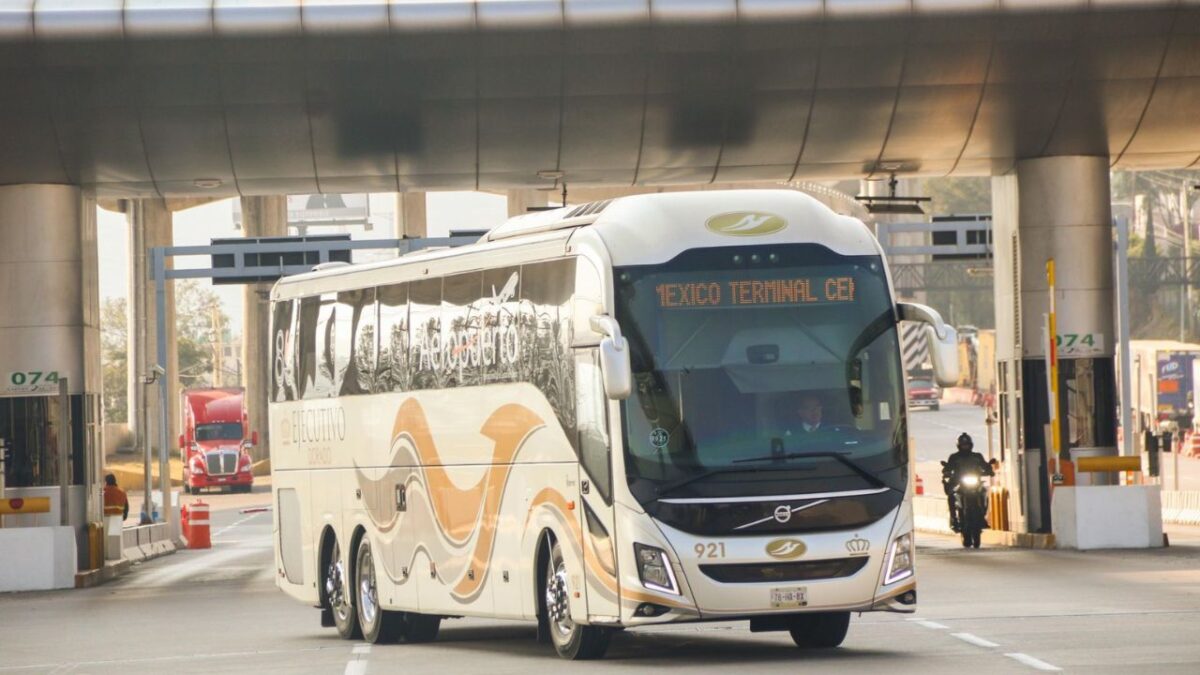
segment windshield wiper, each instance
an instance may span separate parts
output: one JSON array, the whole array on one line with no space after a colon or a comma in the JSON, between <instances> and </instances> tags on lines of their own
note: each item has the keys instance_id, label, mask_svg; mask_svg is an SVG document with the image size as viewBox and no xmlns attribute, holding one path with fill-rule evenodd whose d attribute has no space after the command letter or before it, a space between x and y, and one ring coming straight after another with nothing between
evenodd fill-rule
<instances>
[{"instance_id":1,"label":"windshield wiper","mask_svg":"<svg viewBox=\"0 0 1200 675\"><path fill-rule=\"evenodd\" d=\"M733 467L719 467L717 468L709 469L700 473L680 479L661 487L657 487L655 498L656 500L667 494L687 485L706 478L716 475L731 473L751 473L769 471L773 471L776 469L757 468L745 467L747 468Z\"/></svg>"},{"instance_id":2,"label":"windshield wiper","mask_svg":"<svg viewBox=\"0 0 1200 675\"><path fill-rule=\"evenodd\" d=\"M808 458L831 458L839 462L876 487L884 487L894 489L878 477L868 471L860 464L842 453L832 452L795 452L784 454L775 454L758 457L735 460L733 463L743 463L777 461Z\"/></svg>"}]
</instances>

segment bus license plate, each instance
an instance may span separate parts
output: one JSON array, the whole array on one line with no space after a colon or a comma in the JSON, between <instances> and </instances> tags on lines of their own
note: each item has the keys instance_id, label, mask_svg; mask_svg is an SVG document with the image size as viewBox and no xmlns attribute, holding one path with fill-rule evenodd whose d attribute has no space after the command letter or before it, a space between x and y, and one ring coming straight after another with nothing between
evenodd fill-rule
<instances>
[{"instance_id":1,"label":"bus license plate","mask_svg":"<svg viewBox=\"0 0 1200 675\"><path fill-rule=\"evenodd\" d=\"M775 588L771 589L771 607L776 609L789 608L797 608L807 606L807 600L806 587L792 587L790 588Z\"/></svg>"}]
</instances>

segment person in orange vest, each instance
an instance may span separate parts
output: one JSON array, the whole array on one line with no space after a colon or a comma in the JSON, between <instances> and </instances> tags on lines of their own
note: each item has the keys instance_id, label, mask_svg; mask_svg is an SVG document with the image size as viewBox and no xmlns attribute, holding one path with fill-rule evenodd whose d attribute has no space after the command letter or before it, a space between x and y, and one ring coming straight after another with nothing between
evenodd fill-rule
<instances>
[{"instance_id":1,"label":"person in orange vest","mask_svg":"<svg viewBox=\"0 0 1200 675\"><path fill-rule=\"evenodd\" d=\"M103 493L105 509L106 513L110 513L110 506L115 516L115 508L121 508L122 518L124 519L128 517L129 507L129 502L125 491L118 487L115 476L110 473L105 476L105 485Z\"/></svg>"}]
</instances>

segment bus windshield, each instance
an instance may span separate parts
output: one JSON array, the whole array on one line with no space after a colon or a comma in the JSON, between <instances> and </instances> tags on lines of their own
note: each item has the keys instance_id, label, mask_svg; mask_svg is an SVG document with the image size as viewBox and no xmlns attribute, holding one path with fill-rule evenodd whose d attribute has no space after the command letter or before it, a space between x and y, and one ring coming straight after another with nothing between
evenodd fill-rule
<instances>
[{"instance_id":1,"label":"bus windshield","mask_svg":"<svg viewBox=\"0 0 1200 675\"><path fill-rule=\"evenodd\" d=\"M238 423L213 423L197 425L195 431L195 440L200 441L231 440L239 440L243 439L242 425Z\"/></svg>"},{"instance_id":2,"label":"bus windshield","mask_svg":"<svg viewBox=\"0 0 1200 675\"><path fill-rule=\"evenodd\" d=\"M643 503L661 498L796 494L818 491L891 488L902 491L908 475L903 380L894 309L881 259L876 256L843 256L815 243L764 247L734 247L688 251L666 264L617 269L618 318L630 345L636 390L622 405L627 477L634 495Z\"/></svg>"}]
</instances>

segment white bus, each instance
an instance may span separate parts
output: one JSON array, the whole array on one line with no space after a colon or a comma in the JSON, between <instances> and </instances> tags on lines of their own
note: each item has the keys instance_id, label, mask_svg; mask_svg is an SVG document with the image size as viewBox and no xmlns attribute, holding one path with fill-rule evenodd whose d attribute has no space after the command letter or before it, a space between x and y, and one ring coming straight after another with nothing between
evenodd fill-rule
<instances>
[{"instance_id":1,"label":"white bus","mask_svg":"<svg viewBox=\"0 0 1200 675\"><path fill-rule=\"evenodd\" d=\"M844 640L851 611L914 611L916 599L910 466L898 321L923 321L940 379L953 380L958 369L954 332L928 307L895 303L882 251L867 227L798 192L744 190L635 196L516 217L470 246L412 254L390 262L327 269L281 280L272 291L273 373L270 431L278 586L322 610L322 621L348 639L419 642L435 639L443 617L471 616L538 621L540 636L567 659L598 658L619 629L669 622L747 620L751 631L788 631L800 647L834 647Z\"/></svg>"}]
</instances>

